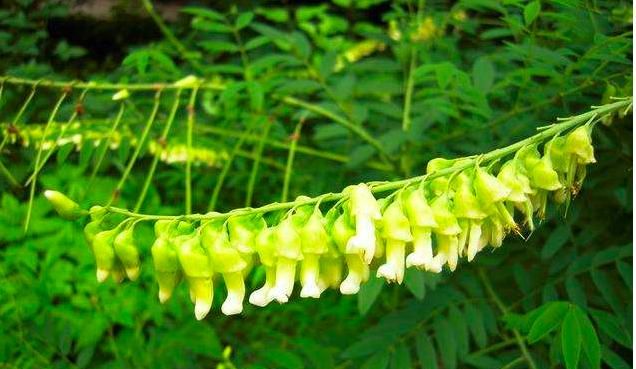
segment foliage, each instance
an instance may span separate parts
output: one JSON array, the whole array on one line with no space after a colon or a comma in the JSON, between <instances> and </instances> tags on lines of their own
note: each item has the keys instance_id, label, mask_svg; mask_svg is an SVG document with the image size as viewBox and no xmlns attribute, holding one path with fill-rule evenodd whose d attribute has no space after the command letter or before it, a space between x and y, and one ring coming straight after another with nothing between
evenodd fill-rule
<instances>
[{"instance_id":1,"label":"foliage","mask_svg":"<svg viewBox=\"0 0 636 369\"><path fill-rule=\"evenodd\" d=\"M330 292L316 300L298 299L260 309L247 307L240 317L211 316L201 323L192 319L186 290L181 288L167 305L157 304L151 264L144 263L137 283L97 285L92 257L81 235L81 224L59 220L41 194L44 187L63 191L86 207L116 199L117 205L154 214L183 214L190 204L193 212L230 209L331 192L362 181L393 180L423 174L426 162L435 157L456 157L486 152L524 138L557 116L569 116L610 101L610 96L630 96L632 87L631 3L619 1L461 1L452 6L442 2L332 1L309 6L272 7L268 2L250 9L182 8L182 22L168 25L157 19L165 38L140 47L132 45L120 68L93 75L90 80L136 84L177 81L190 74L206 79L211 88L200 88L193 105L194 121L189 121L187 108L191 90L162 90L129 88L130 98L112 102L113 90L73 88L63 101L64 88L40 85L21 116L17 116L33 86L4 82L0 99L0 116L3 132L0 228L0 361L8 367L186 367L263 368L556 367L629 367L632 345L632 258L631 115L595 129L596 165L590 167L584 187L565 215L558 209L549 209L545 223L526 240L515 240L453 273L406 272L404 286L386 285L374 278L353 298ZM56 58L91 62L91 56L70 43L33 30L38 23L64 14L56 1L12 1L0 14L0 39L10 39L10 48L0 48L2 74L34 79L72 80L83 73L55 75ZM191 161L155 162L152 145L196 147L216 153L214 166L191 165ZM151 229L142 229L141 253L150 254ZM14 136L28 137L57 144L27 146ZM121 139L109 151L103 135L111 130ZM250 276L249 287L261 285L262 274ZM21 187L36 172L34 187ZM23 233L24 221L30 211L29 232ZM151 2L141 2L157 17ZM49 133L42 133L53 115Z\"/></svg>"}]
</instances>

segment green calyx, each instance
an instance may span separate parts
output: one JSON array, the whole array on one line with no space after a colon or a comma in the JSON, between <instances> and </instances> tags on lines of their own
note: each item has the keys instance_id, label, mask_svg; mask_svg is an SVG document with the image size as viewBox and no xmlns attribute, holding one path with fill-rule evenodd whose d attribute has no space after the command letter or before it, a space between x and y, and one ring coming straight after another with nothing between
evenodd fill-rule
<instances>
[{"instance_id":1,"label":"green calyx","mask_svg":"<svg viewBox=\"0 0 636 369\"><path fill-rule=\"evenodd\" d=\"M43 193L47 200L51 203L55 210L62 218L70 220L74 220L86 215L86 211L82 210L78 204L60 192L51 190L47 190Z\"/></svg>"}]
</instances>

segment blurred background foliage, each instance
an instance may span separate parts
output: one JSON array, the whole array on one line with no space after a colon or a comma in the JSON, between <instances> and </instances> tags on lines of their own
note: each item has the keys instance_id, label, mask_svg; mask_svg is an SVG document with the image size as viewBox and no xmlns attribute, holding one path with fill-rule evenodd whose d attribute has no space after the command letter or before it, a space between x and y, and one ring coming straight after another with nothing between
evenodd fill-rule
<instances>
[{"instance_id":1,"label":"blurred background foliage","mask_svg":"<svg viewBox=\"0 0 636 369\"><path fill-rule=\"evenodd\" d=\"M133 152L139 146L140 155L118 198L118 205L131 208L138 202L145 213L174 214L184 213L184 170L187 93L182 93L172 130L165 140L159 139L174 102L174 91L164 90L157 101L153 91L133 91L112 140L106 140L120 105L110 100L114 91L90 89L80 105L81 89L72 89L46 133L43 127L63 89L39 87L17 122L16 118L32 87L5 82L0 99L0 122L3 136L0 217L0 367L12 368L368 368L526 368L597 367L586 330L574 367L562 335L570 335L563 310L582 311L593 325L603 368L631 368L632 346L632 115L595 130L598 164L592 167L584 188L563 219L563 209L555 209L527 241L510 237L502 248L464 264L453 274L430 275L409 270L404 286L387 285L373 278L356 297L327 292L318 300L292 299L288 304L256 308L248 305L240 317L224 317L217 308L202 323L194 320L185 287L166 305L160 305L147 257L138 283L96 284L92 257L81 235L82 224L59 220L40 194L42 187L61 190L87 205L108 202ZM421 174L427 161L437 156L454 157L485 152L531 134L540 126L632 93L632 3L620 0L492 0L430 1L342 0L301 2L241 1L233 3L182 1L76 1L1 0L0 13L0 74L32 79L105 81L124 83L172 82L192 73L221 87L200 90L196 102L193 179L193 211L206 212L210 204L220 211L334 191L359 181L390 180ZM51 155L38 177L29 232L22 232L30 193L23 184L32 173L39 146ZM146 142L140 136L156 100L159 104L156 121ZM146 196L138 201L155 155L161 159ZM290 170L286 170L290 149L296 154ZM147 229L143 252L148 256L150 235ZM75 110L81 113L71 125L65 123ZM211 198L221 177L218 202ZM542 316L542 332L531 330ZM101 152L106 152L104 162L95 170ZM250 283L257 285L262 275L255 274Z\"/></svg>"}]
</instances>

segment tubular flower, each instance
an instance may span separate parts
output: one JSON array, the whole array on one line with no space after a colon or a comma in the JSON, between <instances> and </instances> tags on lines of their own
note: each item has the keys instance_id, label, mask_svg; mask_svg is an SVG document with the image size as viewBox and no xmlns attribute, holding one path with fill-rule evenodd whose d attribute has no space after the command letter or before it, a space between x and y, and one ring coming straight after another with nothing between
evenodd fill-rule
<instances>
[{"instance_id":1,"label":"tubular flower","mask_svg":"<svg viewBox=\"0 0 636 369\"><path fill-rule=\"evenodd\" d=\"M217 273L221 273L227 289L227 297L222 306L221 310L226 315L232 315L241 313L243 308L243 301L245 293L245 289L243 275L243 270L247 267L247 263L243 258L238 250L234 247L230 241L227 230L226 225L223 221L212 221L205 224L200 228L202 246L207 251L212 269Z\"/></svg>"},{"instance_id":2,"label":"tubular flower","mask_svg":"<svg viewBox=\"0 0 636 369\"><path fill-rule=\"evenodd\" d=\"M519 230L512 216L503 202L508 198L512 191L494 176L486 171L482 168L478 167L475 173L474 186L475 192L481 203L484 208L488 212L490 216L500 217L508 229Z\"/></svg>"},{"instance_id":3,"label":"tubular flower","mask_svg":"<svg viewBox=\"0 0 636 369\"><path fill-rule=\"evenodd\" d=\"M256 237L255 242L255 248L258 254L261 263L265 270L265 281L263 287L251 293L249 298L249 302L254 305L263 307L271 302L270 295L270 290L274 287L276 279L276 259L275 254L276 246L273 236L274 232L273 228L266 227L261 230Z\"/></svg>"},{"instance_id":4,"label":"tubular flower","mask_svg":"<svg viewBox=\"0 0 636 369\"><path fill-rule=\"evenodd\" d=\"M413 240L410 229L409 220L403 212L402 207L399 201L394 201L385 210L382 218L383 224L383 235L386 240L386 248L385 252L386 262L377 269L377 277L384 277L387 281L392 282L402 283L404 277L405 261L405 253L406 243Z\"/></svg>"},{"instance_id":5,"label":"tubular flower","mask_svg":"<svg viewBox=\"0 0 636 369\"><path fill-rule=\"evenodd\" d=\"M347 246L349 239L355 235L355 230L349 225L347 213L342 213L334 222L332 230L332 236L340 251L345 257L345 262L347 265L348 271L347 275L340 285L340 292L343 294L356 294L360 288L360 284L366 281L369 276L369 270L368 266L364 261L360 253L347 253Z\"/></svg>"},{"instance_id":6,"label":"tubular flower","mask_svg":"<svg viewBox=\"0 0 636 369\"><path fill-rule=\"evenodd\" d=\"M454 206L453 211L454 215L459 219L459 223L462 230L458 239L458 252L459 256L467 255L467 261L472 261L478 250L478 245L481 234L482 221L488 216L482 208L473 188L473 181L470 174L465 171L457 176L454 182L455 188L453 199Z\"/></svg>"},{"instance_id":7,"label":"tubular flower","mask_svg":"<svg viewBox=\"0 0 636 369\"><path fill-rule=\"evenodd\" d=\"M291 217L287 217L275 228L273 237L276 245L275 255L276 257L276 275L274 287L269 291L268 298L276 301L280 303L286 303L291 295L294 285L297 262L303 260L303 255L301 249L301 239L298 233Z\"/></svg>"},{"instance_id":8,"label":"tubular flower","mask_svg":"<svg viewBox=\"0 0 636 369\"><path fill-rule=\"evenodd\" d=\"M458 262L458 235L462 232L456 218L452 213L450 201L447 194L445 193L435 198L432 204L433 213L438 226L433 229L436 236L437 244L437 252L433 259L431 270L433 272L440 272L444 264L448 263L450 270L454 271Z\"/></svg>"},{"instance_id":9,"label":"tubular flower","mask_svg":"<svg viewBox=\"0 0 636 369\"><path fill-rule=\"evenodd\" d=\"M301 281L302 289L300 293L300 297L308 297L319 298L322 291L319 285L320 271L320 262L321 256L329 251L329 235L325 227L325 221L319 208L316 207L300 230L300 235L302 248L302 252L304 257L301 263Z\"/></svg>"},{"instance_id":10,"label":"tubular flower","mask_svg":"<svg viewBox=\"0 0 636 369\"><path fill-rule=\"evenodd\" d=\"M411 233L413 237L413 252L408 255L406 259L406 268L414 266L420 269L431 270L433 258L432 237L431 239L432 229L438 226L435 220L432 208L429 205L422 189L418 188L413 188L404 195L403 199L404 209L411 227Z\"/></svg>"},{"instance_id":11,"label":"tubular flower","mask_svg":"<svg viewBox=\"0 0 636 369\"><path fill-rule=\"evenodd\" d=\"M519 209L524 216L526 224L531 231L534 229L534 225L532 216L533 210L529 196L534 194L536 192L530 185L530 181L526 175L521 171L517 160L513 159L505 163L501 168L496 178L505 186L510 189L510 192L506 199L507 202L513 203L515 208Z\"/></svg>"},{"instance_id":12,"label":"tubular flower","mask_svg":"<svg viewBox=\"0 0 636 369\"><path fill-rule=\"evenodd\" d=\"M208 254L201 243L201 236L198 229L192 232L192 233L175 237L174 241L180 265L186 280L188 284L191 298L195 304L195 316L197 320L202 320L208 313L211 308L213 300L213 282L212 284L213 271Z\"/></svg>"},{"instance_id":13,"label":"tubular flower","mask_svg":"<svg viewBox=\"0 0 636 369\"><path fill-rule=\"evenodd\" d=\"M355 235L348 240L346 248L346 254L361 253L366 264L370 264L374 256L376 243L375 226L375 222L381 219L381 214L379 206L370 190L366 184L358 184L349 188L350 194L350 214L355 222Z\"/></svg>"}]
</instances>

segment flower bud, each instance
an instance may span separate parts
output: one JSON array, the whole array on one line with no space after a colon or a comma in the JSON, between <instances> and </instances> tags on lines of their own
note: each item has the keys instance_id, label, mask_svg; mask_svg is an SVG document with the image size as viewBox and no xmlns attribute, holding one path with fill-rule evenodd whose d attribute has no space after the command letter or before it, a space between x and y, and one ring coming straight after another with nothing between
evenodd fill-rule
<instances>
[{"instance_id":1,"label":"flower bud","mask_svg":"<svg viewBox=\"0 0 636 369\"><path fill-rule=\"evenodd\" d=\"M104 282L114 268L116 259L113 244L115 238L119 231L118 227L113 229L102 231L95 234L93 241L93 250L96 262L97 269L96 274L97 280L100 282Z\"/></svg>"},{"instance_id":2,"label":"flower bud","mask_svg":"<svg viewBox=\"0 0 636 369\"><path fill-rule=\"evenodd\" d=\"M473 189L473 182L467 173L460 173L457 177L455 183L455 192L453 198L454 207L453 208L453 213L457 218L474 219L482 219L487 216L477 198Z\"/></svg>"},{"instance_id":3,"label":"flower bud","mask_svg":"<svg viewBox=\"0 0 636 369\"><path fill-rule=\"evenodd\" d=\"M79 218L85 214L85 210L84 212L77 203L73 201L63 194L57 191L49 190L44 191L44 195L47 199L52 205L57 213L63 218L69 220L74 220Z\"/></svg>"},{"instance_id":4,"label":"flower bud","mask_svg":"<svg viewBox=\"0 0 636 369\"><path fill-rule=\"evenodd\" d=\"M566 136L565 151L576 156L578 164L586 164L595 163L596 161L594 154L594 149L592 143L590 127L588 125L584 125L575 129Z\"/></svg>"},{"instance_id":5,"label":"flower bud","mask_svg":"<svg viewBox=\"0 0 636 369\"><path fill-rule=\"evenodd\" d=\"M517 157L521 160L528 174L531 184L533 187L549 191L557 190L562 187L561 183L559 182L558 173L553 169L551 161L548 154L541 158L535 145L531 145L523 148L517 153Z\"/></svg>"},{"instance_id":6,"label":"flower bud","mask_svg":"<svg viewBox=\"0 0 636 369\"><path fill-rule=\"evenodd\" d=\"M450 203L448 195L444 194L435 198L431 205L435 220L438 226L434 228L435 233L447 235L456 235L460 233L461 229L458 224L457 220L450 208Z\"/></svg>"},{"instance_id":7,"label":"flower bud","mask_svg":"<svg viewBox=\"0 0 636 369\"><path fill-rule=\"evenodd\" d=\"M134 226L130 226L117 235L114 241L114 247L115 253L122 265L128 278L132 281L135 281L139 275L140 267L139 252L134 237Z\"/></svg>"},{"instance_id":8,"label":"flower bud","mask_svg":"<svg viewBox=\"0 0 636 369\"><path fill-rule=\"evenodd\" d=\"M161 303L166 302L171 296L181 277L181 271L177 253L174 245L170 238L171 234L171 229L177 226L175 222L165 221L157 221L155 224L155 232L156 238L151 248L151 252L153 259L153 264L155 272L155 276L159 285L159 299Z\"/></svg>"},{"instance_id":9,"label":"flower bud","mask_svg":"<svg viewBox=\"0 0 636 369\"><path fill-rule=\"evenodd\" d=\"M510 190L506 200L514 202L523 202L528 200L527 195L535 192L530 186L530 181L517 167L517 163L514 159L505 163L501 168L497 176L498 181Z\"/></svg>"},{"instance_id":10,"label":"flower bud","mask_svg":"<svg viewBox=\"0 0 636 369\"><path fill-rule=\"evenodd\" d=\"M483 168L479 167L475 171L474 187L477 197L486 208L492 207L495 203L503 201L508 197L511 192L511 190L502 183L494 176L487 172Z\"/></svg>"},{"instance_id":11,"label":"flower bud","mask_svg":"<svg viewBox=\"0 0 636 369\"><path fill-rule=\"evenodd\" d=\"M197 231L190 234L178 236L174 240L176 248L178 259L189 287L191 297L194 301L195 305L195 316L197 320L202 320L208 313L211 308L213 299L213 286L212 282L213 270L206 250L202 247L200 236Z\"/></svg>"},{"instance_id":12,"label":"flower bud","mask_svg":"<svg viewBox=\"0 0 636 369\"><path fill-rule=\"evenodd\" d=\"M432 228L437 226L432 209L428 203L424 195L423 191L417 188L407 190L403 198L404 209L408 218L409 223L413 227L425 227Z\"/></svg>"}]
</instances>

